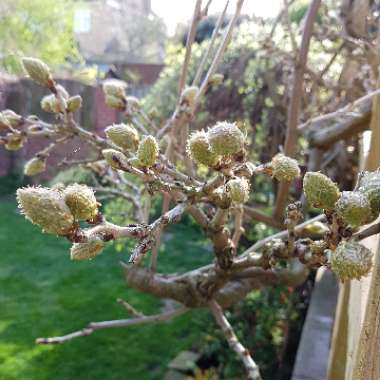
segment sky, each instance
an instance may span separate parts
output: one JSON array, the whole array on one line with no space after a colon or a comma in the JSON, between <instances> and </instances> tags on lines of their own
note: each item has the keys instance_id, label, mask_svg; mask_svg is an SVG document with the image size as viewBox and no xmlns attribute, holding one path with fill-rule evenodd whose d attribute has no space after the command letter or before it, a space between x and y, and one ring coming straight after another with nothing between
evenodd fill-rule
<instances>
[{"instance_id":1,"label":"sky","mask_svg":"<svg viewBox=\"0 0 380 380\"><path fill-rule=\"evenodd\" d=\"M183 23L190 20L192 16L195 0L151 0L152 10L165 21L169 35L173 35L174 34L177 23ZM284 0L245 0L241 13L250 15L254 14L258 16L267 17L275 17L280 10ZM209 14L218 13L222 10L225 4L226 0L213 0L209 10ZM230 0L229 13L233 13L234 7L235 9L236 0ZM206 4L207 0L203 0L203 3Z\"/></svg>"}]
</instances>

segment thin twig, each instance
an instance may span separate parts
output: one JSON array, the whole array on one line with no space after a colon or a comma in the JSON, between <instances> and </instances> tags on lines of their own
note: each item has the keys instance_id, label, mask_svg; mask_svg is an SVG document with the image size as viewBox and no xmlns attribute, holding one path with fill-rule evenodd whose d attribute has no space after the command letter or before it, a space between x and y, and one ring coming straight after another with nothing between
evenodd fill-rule
<instances>
[{"instance_id":1,"label":"thin twig","mask_svg":"<svg viewBox=\"0 0 380 380\"><path fill-rule=\"evenodd\" d=\"M61 344L76 338L90 335L97 330L112 328L126 327L148 323L166 321L185 313L189 309L182 307L177 309L169 311L164 313L136 318L131 319L111 320L112 321L93 322L89 323L87 327L83 329L66 335L55 337L44 338L40 338L36 339L36 344Z\"/></svg>"},{"instance_id":2,"label":"thin twig","mask_svg":"<svg viewBox=\"0 0 380 380\"><path fill-rule=\"evenodd\" d=\"M314 23L322 0L313 0L310 5L307 13L306 20L303 32L301 44L298 57L295 66L292 93L289 106L288 115L286 136L284 148L284 154L293 158L296 152L298 135L297 128L302 99L303 91L304 76L308 53L313 30ZM287 200L290 187L289 183L282 182L280 183L273 214L275 218L281 219L285 205Z\"/></svg>"},{"instance_id":3,"label":"thin twig","mask_svg":"<svg viewBox=\"0 0 380 380\"><path fill-rule=\"evenodd\" d=\"M214 300L209 301L209 308L215 319L215 320L221 329L229 345L233 351L237 354L239 358L242 362L245 368L247 373L248 379L253 380L260 380L262 379L257 365L252 358L247 348L246 349L238 339L232 327L227 319L223 313L222 309L218 303Z\"/></svg>"},{"instance_id":4,"label":"thin twig","mask_svg":"<svg viewBox=\"0 0 380 380\"><path fill-rule=\"evenodd\" d=\"M118 298L117 301L120 305L121 304L132 316L140 318L145 317L145 315L137 310L130 304L126 301L120 298Z\"/></svg>"}]
</instances>

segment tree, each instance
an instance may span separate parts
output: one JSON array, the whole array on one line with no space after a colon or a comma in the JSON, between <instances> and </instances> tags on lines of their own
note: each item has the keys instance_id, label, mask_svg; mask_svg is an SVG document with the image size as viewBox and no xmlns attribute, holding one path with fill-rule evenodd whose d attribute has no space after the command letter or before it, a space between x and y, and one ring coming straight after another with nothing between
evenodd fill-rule
<instances>
[{"instance_id":1,"label":"tree","mask_svg":"<svg viewBox=\"0 0 380 380\"><path fill-rule=\"evenodd\" d=\"M34 1L22 0L3 0L0 5L0 45L1 49L0 64L4 69L10 72L20 72L21 68L19 61L20 57L26 55L33 55L38 57L51 64L61 64L70 59L76 60L79 56L75 44L73 32L73 17L74 1L70 0L38 0Z\"/></svg>"}]
</instances>

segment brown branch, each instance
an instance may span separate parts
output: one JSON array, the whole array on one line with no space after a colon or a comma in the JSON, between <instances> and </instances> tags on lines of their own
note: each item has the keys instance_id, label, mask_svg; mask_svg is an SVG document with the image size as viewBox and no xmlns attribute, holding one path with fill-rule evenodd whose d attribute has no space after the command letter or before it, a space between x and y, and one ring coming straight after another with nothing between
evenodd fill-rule
<instances>
[{"instance_id":1,"label":"brown branch","mask_svg":"<svg viewBox=\"0 0 380 380\"><path fill-rule=\"evenodd\" d=\"M239 358L242 362L245 368L247 373L248 379L253 380L260 380L262 379L257 365L252 358L248 350L241 343L234 332L232 327L227 319L223 313L222 309L218 303L214 300L209 301L209 308L215 319L215 320L221 329L231 349L237 354Z\"/></svg>"},{"instance_id":2,"label":"brown branch","mask_svg":"<svg viewBox=\"0 0 380 380\"><path fill-rule=\"evenodd\" d=\"M293 158L296 152L298 135L297 130L302 99L304 78L305 70L310 42L312 36L314 23L322 0L313 0L310 5L307 13L306 20L303 32L299 55L296 62L293 80L293 87L288 112L287 128L284 149L284 154ZM284 207L287 200L290 187L289 183L282 182L280 183L273 214L276 219L282 219Z\"/></svg>"},{"instance_id":3,"label":"brown branch","mask_svg":"<svg viewBox=\"0 0 380 380\"><path fill-rule=\"evenodd\" d=\"M354 234L353 237L359 240L362 240L370 236L380 233L380 222L377 223L372 225L361 231Z\"/></svg>"},{"instance_id":4,"label":"brown branch","mask_svg":"<svg viewBox=\"0 0 380 380\"><path fill-rule=\"evenodd\" d=\"M182 307L177 309L163 313L154 315L138 317L139 318L115 320L98 322L92 322L88 324L88 326L83 329L66 335L54 337L44 338L40 338L36 339L36 344L61 344L76 338L90 335L97 330L112 328L128 327L130 326L143 324L155 322L160 322L169 320L187 312L188 308Z\"/></svg>"}]
</instances>

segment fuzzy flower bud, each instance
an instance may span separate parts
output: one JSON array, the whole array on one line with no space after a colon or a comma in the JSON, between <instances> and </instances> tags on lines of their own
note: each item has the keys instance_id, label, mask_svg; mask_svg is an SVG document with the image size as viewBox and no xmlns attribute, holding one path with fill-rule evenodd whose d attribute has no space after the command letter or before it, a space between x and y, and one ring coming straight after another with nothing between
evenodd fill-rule
<instances>
[{"instance_id":1,"label":"fuzzy flower bud","mask_svg":"<svg viewBox=\"0 0 380 380\"><path fill-rule=\"evenodd\" d=\"M24 169L24 174L28 176L32 176L37 175L45 171L46 169L46 160L42 158L37 157L33 157L25 164Z\"/></svg>"},{"instance_id":2,"label":"fuzzy flower bud","mask_svg":"<svg viewBox=\"0 0 380 380\"><path fill-rule=\"evenodd\" d=\"M103 82L103 91L106 97L107 96L112 96L117 98L121 98L125 97L125 91L127 87L127 84L123 81L115 79L108 79Z\"/></svg>"},{"instance_id":3,"label":"fuzzy flower bud","mask_svg":"<svg viewBox=\"0 0 380 380\"><path fill-rule=\"evenodd\" d=\"M70 112L74 112L78 110L82 107L82 98L80 95L76 95L71 97L67 100L67 110Z\"/></svg>"},{"instance_id":4,"label":"fuzzy flower bud","mask_svg":"<svg viewBox=\"0 0 380 380\"><path fill-rule=\"evenodd\" d=\"M380 174L379 170L374 172L365 172L361 179L360 179L358 191L364 194L370 202L370 206L374 217L378 216L380 212Z\"/></svg>"},{"instance_id":5,"label":"fuzzy flower bud","mask_svg":"<svg viewBox=\"0 0 380 380\"><path fill-rule=\"evenodd\" d=\"M226 188L229 193L230 197L234 202L239 203L244 203L248 201L249 197L250 184L249 183L245 178L238 178L240 177L233 179L229 180L227 184L226 183Z\"/></svg>"},{"instance_id":6,"label":"fuzzy flower bud","mask_svg":"<svg viewBox=\"0 0 380 380\"><path fill-rule=\"evenodd\" d=\"M336 184L326 176L321 173L317 172L307 172L304 178L303 183L303 190L305 194L307 200L313 207L327 209L333 209L336 202L340 198L340 193L338 188Z\"/></svg>"},{"instance_id":7,"label":"fuzzy flower bud","mask_svg":"<svg viewBox=\"0 0 380 380\"><path fill-rule=\"evenodd\" d=\"M244 149L244 134L240 130L235 123L223 122L219 122L213 127L208 131L208 140L210 144L212 150L215 154L220 155L228 155L237 153Z\"/></svg>"},{"instance_id":8,"label":"fuzzy flower bud","mask_svg":"<svg viewBox=\"0 0 380 380\"><path fill-rule=\"evenodd\" d=\"M126 150L131 150L135 151L137 149L139 141L139 136L137 130L133 126L124 124L115 124L106 128L105 132L108 139L118 146Z\"/></svg>"},{"instance_id":9,"label":"fuzzy flower bud","mask_svg":"<svg viewBox=\"0 0 380 380\"><path fill-rule=\"evenodd\" d=\"M8 123L13 127L18 127L22 119L22 116L19 115L13 111L8 109L7 109L1 112L2 116L6 119L7 123Z\"/></svg>"},{"instance_id":10,"label":"fuzzy flower bud","mask_svg":"<svg viewBox=\"0 0 380 380\"><path fill-rule=\"evenodd\" d=\"M273 176L279 181L289 182L300 176L300 170L298 164L299 163L295 160L280 153L273 157L271 162L271 166L273 171Z\"/></svg>"},{"instance_id":11,"label":"fuzzy flower bud","mask_svg":"<svg viewBox=\"0 0 380 380\"><path fill-rule=\"evenodd\" d=\"M373 220L372 213L369 201L365 195L359 192L351 191L343 191L341 197L337 202L335 208L337 214L343 221L345 223L354 227L358 227L368 223Z\"/></svg>"},{"instance_id":12,"label":"fuzzy flower bud","mask_svg":"<svg viewBox=\"0 0 380 380\"><path fill-rule=\"evenodd\" d=\"M74 218L65 202L64 201L60 192L51 189L40 187L25 187L17 190L17 198L19 207L26 218L34 224L38 225L42 228L44 232L59 235L66 235L71 231L74 222Z\"/></svg>"},{"instance_id":13,"label":"fuzzy flower bud","mask_svg":"<svg viewBox=\"0 0 380 380\"><path fill-rule=\"evenodd\" d=\"M143 167L151 167L156 163L159 152L159 149L158 144L156 140L153 136L149 135L143 138L138 147L138 149L136 155L140 163Z\"/></svg>"},{"instance_id":14,"label":"fuzzy flower bud","mask_svg":"<svg viewBox=\"0 0 380 380\"><path fill-rule=\"evenodd\" d=\"M124 111L126 107L125 100L122 98L110 95L106 95L105 98L105 102L107 106L113 109L119 110L120 111Z\"/></svg>"},{"instance_id":15,"label":"fuzzy flower bud","mask_svg":"<svg viewBox=\"0 0 380 380\"><path fill-rule=\"evenodd\" d=\"M31 79L42 86L46 87L50 87L53 83L53 79L49 68L44 62L35 58L25 57L21 59L25 69L29 75Z\"/></svg>"},{"instance_id":16,"label":"fuzzy flower bud","mask_svg":"<svg viewBox=\"0 0 380 380\"><path fill-rule=\"evenodd\" d=\"M4 146L7 150L12 151L16 151L22 148L24 143L24 140L20 135L16 134L8 134L7 137L7 141L5 145Z\"/></svg>"},{"instance_id":17,"label":"fuzzy flower bud","mask_svg":"<svg viewBox=\"0 0 380 380\"><path fill-rule=\"evenodd\" d=\"M373 254L368 248L354 241L342 241L338 246L334 252L331 252L330 259L331 268L338 276L342 281L346 280L359 279L362 277L367 275L371 269L372 265L372 260Z\"/></svg>"},{"instance_id":18,"label":"fuzzy flower bud","mask_svg":"<svg viewBox=\"0 0 380 380\"><path fill-rule=\"evenodd\" d=\"M219 160L219 156L212 152L208 140L207 133L203 131L198 131L192 134L189 138L187 142L187 152L190 157L195 161L200 164L202 164L211 167L217 164Z\"/></svg>"},{"instance_id":19,"label":"fuzzy flower bud","mask_svg":"<svg viewBox=\"0 0 380 380\"><path fill-rule=\"evenodd\" d=\"M101 253L105 245L103 241L99 239L95 239L85 243L74 243L71 248L70 253L71 260L89 260L94 258Z\"/></svg>"},{"instance_id":20,"label":"fuzzy flower bud","mask_svg":"<svg viewBox=\"0 0 380 380\"><path fill-rule=\"evenodd\" d=\"M112 168L117 169L121 169L122 165L121 164L127 160L126 156L122 153L114 149L105 149L101 151L106 161Z\"/></svg>"},{"instance_id":21,"label":"fuzzy flower bud","mask_svg":"<svg viewBox=\"0 0 380 380\"><path fill-rule=\"evenodd\" d=\"M74 184L69 186L64 190L63 194L65 202L76 220L90 220L94 218L98 213L98 204L92 189L85 185Z\"/></svg>"},{"instance_id":22,"label":"fuzzy flower bud","mask_svg":"<svg viewBox=\"0 0 380 380\"><path fill-rule=\"evenodd\" d=\"M54 113L60 113L64 111L61 107L59 102L54 94L50 94L52 95L47 95L42 98L41 101L41 107L45 112Z\"/></svg>"},{"instance_id":23,"label":"fuzzy flower bud","mask_svg":"<svg viewBox=\"0 0 380 380\"><path fill-rule=\"evenodd\" d=\"M133 96L127 96L126 99L128 109L130 113L137 111L141 109L141 104L139 99Z\"/></svg>"},{"instance_id":24,"label":"fuzzy flower bud","mask_svg":"<svg viewBox=\"0 0 380 380\"><path fill-rule=\"evenodd\" d=\"M223 83L224 77L224 75L220 73L216 73L210 78L209 83L212 86L217 86Z\"/></svg>"},{"instance_id":25,"label":"fuzzy flower bud","mask_svg":"<svg viewBox=\"0 0 380 380\"><path fill-rule=\"evenodd\" d=\"M200 89L196 86L189 86L184 89L181 95L180 103L182 104L185 103L190 106L190 108L194 107L195 103L195 100L198 94L199 90Z\"/></svg>"}]
</instances>

